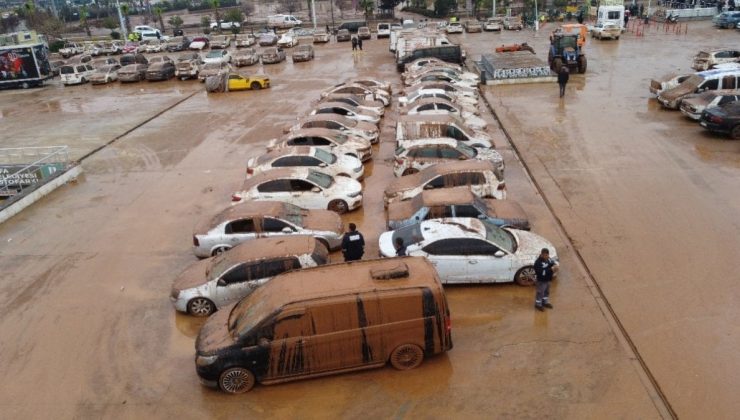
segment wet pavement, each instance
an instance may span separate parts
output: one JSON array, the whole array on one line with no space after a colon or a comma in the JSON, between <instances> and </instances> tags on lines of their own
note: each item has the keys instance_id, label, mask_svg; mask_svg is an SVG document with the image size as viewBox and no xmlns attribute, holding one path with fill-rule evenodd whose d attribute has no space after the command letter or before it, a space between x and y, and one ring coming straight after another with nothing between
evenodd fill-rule
<instances>
[{"instance_id":1,"label":"wet pavement","mask_svg":"<svg viewBox=\"0 0 740 420\"><path fill-rule=\"evenodd\" d=\"M676 413L685 418L729 418L740 409L734 390L740 385L738 348L740 341L736 285L738 278L733 269L740 247L740 200L737 194L740 175L740 142L711 134L677 111L664 110L648 91L650 78L671 72L690 72L691 58L700 48L736 45L737 31L719 31L707 22L690 23L687 36L648 32L643 38L626 33L619 42L589 40L587 47L589 65L586 75L572 75L564 100L559 100L557 84L507 86L486 88L489 99L566 231ZM524 37L540 54L546 54L546 38Z\"/></svg>"},{"instance_id":2,"label":"wet pavement","mask_svg":"<svg viewBox=\"0 0 740 420\"><path fill-rule=\"evenodd\" d=\"M366 42L366 52L352 56L348 43L318 46L314 62L264 66L274 86L264 91L206 95L198 82L140 83L99 88L50 86L41 90L0 92L0 124L9 139L33 139L35 145L70 144L77 157L115 140L83 162L85 174L79 181L61 188L0 227L0 296L6 303L0 325L0 369L8 379L0 385L0 404L8 417L216 417L260 415L272 417L542 417L604 417L655 418L664 413L657 395L609 316L568 240L570 236L678 414L697 415L700 400L720 416L732 412L733 369L717 370L719 366L735 366L732 297L727 270L737 235L726 237L738 206L724 191L736 173L736 149L707 135L675 113L662 112L648 97L647 79L663 72L661 59L679 67L689 59L667 52L661 56L655 44L627 35L617 43L588 46L594 57L584 82L574 75L565 104L558 105L556 85L487 88L498 113L559 219L554 217L488 113L492 134L507 163L507 193L528 211L534 230L556 244L563 267L552 294L556 309L542 314L532 310L533 290L509 284L447 288L452 315L454 349L407 373L387 368L272 386L259 386L247 395L229 396L200 386L194 370L194 339L203 320L175 314L168 299L172 279L195 258L190 251L192 229L198 221L228 206L231 193L242 183L247 159L262 152L264 145L294 119L307 111L322 89L358 74L391 80L398 89L399 78L385 40ZM366 257L377 255L377 236L383 231L382 188L391 179L395 110L391 107L382 121L382 140L366 173L364 207L343 217L358 224L368 243ZM470 56L503 40L532 33L462 35ZM46 115L14 112L17 103L39 111L51 100L59 104ZM663 204L670 204L673 218L665 217ZM625 60L605 59L624 50ZM699 189L699 171L709 188ZM609 65L623 71L616 78Z\"/></svg>"}]
</instances>

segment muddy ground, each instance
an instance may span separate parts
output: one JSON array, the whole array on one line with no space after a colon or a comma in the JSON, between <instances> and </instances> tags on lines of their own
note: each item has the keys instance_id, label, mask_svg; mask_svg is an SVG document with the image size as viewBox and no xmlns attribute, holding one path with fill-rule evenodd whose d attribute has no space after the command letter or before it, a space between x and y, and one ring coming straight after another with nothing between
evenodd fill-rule
<instances>
[{"instance_id":1,"label":"muddy ground","mask_svg":"<svg viewBox=\"0 0 740 420\"><path fill-rule=\"evenodd\" d=\"M76 159L110 143L83 161L84 176L0 226L0 297L6 302L0 322L0 370L7 379L0 385L0 403L8 417L216 417L262 415L273 417L381 416L386 417L660 417L666 409L592 283L595 278L679 416L710 411L724 417L733 414L737 336L729 260L737 247L737 205L729 180L737 178L737 144L709 136L674 112L663 112L648 96L647 79L678 67L686 68L692 51L717 36L732 37L735 31L717 34L707 29L682 38L625 36L617 43L589 43L589 74L574 77L565 102L559 103L555 84L486 88L496 110L536 179L532 183L491 117L491 133L506 160L509 197L521 202L533 221L533 230L556 243L563 267L552 296L557 309L541 314L532 310L533 289L504 285L448 288L455 349L407 373L388 368L266 387L242 396L229 396L200 386L194 371L194 338L203 321L174 313L167 296L172 279L195 258L190 251L192 227L200 220L229 205L229 195L240 185L248 158L260 154L266 142L307 109L325 87L358 74L400 82L385 40L366 42L364 54L352 55L348 44L318 46L314 62L247 68L243 71L264 71L274 80L271 90L206 95L200 83L176 81L125 85L64 87L54 84L38 90L0 92L0 121L4 146L70 144ZM395 108L390 108L382 122L382 141L366 171L364 207L343 218L358 223L368 242L367 256L377 255L377 237L383 229L382 188L391 178ZM502 41L532 38L532 32L460 35L472 57ZM570 236L594 278L579 263ZM557 220L537 191L541 186ZM533 41L543 55L542 35Z\"/></svg>"}]
</instances>

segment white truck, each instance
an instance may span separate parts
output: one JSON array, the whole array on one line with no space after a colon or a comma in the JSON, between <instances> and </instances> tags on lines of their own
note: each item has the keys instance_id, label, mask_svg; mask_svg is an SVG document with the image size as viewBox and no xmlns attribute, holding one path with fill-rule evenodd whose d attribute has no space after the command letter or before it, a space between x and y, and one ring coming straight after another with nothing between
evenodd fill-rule
<instances>
[{"instance_id":1,"label":"white truck","mask_svg":"<svg viewBox=\"0 0 740 420\"><path fill-rule=\"evenodd\" d=\"M625 29L624 24L625 8L622 0L602 0L597 11L597 17L596 24L598 24L613 23L619 26L623 33Z\"/></svg>"}]
</instances>

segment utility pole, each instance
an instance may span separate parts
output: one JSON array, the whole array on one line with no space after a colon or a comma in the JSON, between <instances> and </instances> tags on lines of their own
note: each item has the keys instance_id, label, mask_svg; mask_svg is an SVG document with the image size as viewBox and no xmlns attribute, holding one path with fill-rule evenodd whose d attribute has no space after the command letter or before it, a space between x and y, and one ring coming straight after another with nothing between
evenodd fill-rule
<instances>
[{"instance_id":1,"label":"utility pole","mask_svg":"<svg viewBox=\"0 0 740 420\"><path fill-rule=\"evenodd\" d=\"M492 12L491 17L494 18L496 17L496 0L493 0L492 5Z\"/></svg>"},{"instance_id":2,"label":"utility pole","mask_svg":"<svg viewBox=\"0 0 740 420\"><path fill-rule=\"evenodd\" d=\"M116 7L118 15L120 28L121 28L122 37L123 41L128 40L128 35L123 15L122 16L121 8L119 0L116 0Z\"/></svg>"},{"instance_id":3,"label":"utility pole","mask_svg":"<svg viewBox=\"0 0 740 420\"><path fill-rule=\"evenodd\" d=\"M334 15L333 8L334 10L334 0L329 0L330 6L331 15L332 23L332 30L333 30L335 26Z\"/></svg>"},{"instance_id":4,"label":"utility pole","mask_svg":"<svg viewBox=\"0 0 740 420\"><path fill-rule=\"evenodd\" d=\"M311 9L313 25L314 30L316 30L317 24L316 17L315 4L315 0L311 0Z\"/></svg>"},{"instance_id":5,"label":"utility pole","mask_svg":"<svg viewBox=\"0 0 740 420\"><path fill-rule=\"evenodd\" d=\"M535 31L536 33L539 29L539 22L538 9L537 0L534 1L535 10L535 14L534 18L535 24L534 23Z\"/></svg>"}]
</instances>

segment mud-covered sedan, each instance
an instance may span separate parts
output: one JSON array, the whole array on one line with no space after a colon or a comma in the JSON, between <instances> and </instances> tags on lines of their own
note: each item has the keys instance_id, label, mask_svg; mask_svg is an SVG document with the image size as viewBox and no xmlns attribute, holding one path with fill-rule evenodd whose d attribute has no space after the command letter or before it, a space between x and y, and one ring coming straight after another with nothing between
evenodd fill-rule
<instances>
[{"instance_id":1,"label":"mud-covered sedan","mask_svg":"<svg viewBox=\"0 0 740 420\"><path fill-rule=\"evenodd\" d=\"M285 128L283 133L287 133L303 129L314 128L322 128L341 131L345 134L363 138L373 143L377 143L379 136L379 130L376 125L368 122L354 120L338 114L329 113L319 114L302 117L294 124Z\"/></svg>"},{"instance_id":2,"label":"mud-covered sedan","mask_svg":"<svg viewBox=\"0 0 740 420\"><path fill-rule=\"evenodd\" d=\"M395 153L393 173L398 177L410 175L435 164L457 161L478 160L493 162L503 175L504 163L503 158L496 150L484 147L471 147L460 141L450 138L428 138L422 139L400 141Z\"/></svg>"},{"instance_id":3,"label":"mud-covered sedan","mask_svg":"<svg viewBox=\"0 0 740 420\"><path fill-rule=\"evenodd\" d=\"M531 232L509 228L501 228L487 221L471 218L447 218L425 221L381 234L379 244L381 255L385 257L396 257L395 243L400 238L406 247L406 254L410 256L422 256L427 258L435 267L443 284L515 282L520 285L526 286L534 284L535 276L533 264L539 255L542 248L548 248L552 259L557 260L557 253L554 245L542 237Z\"/></svg>"},{"instance_id":4,"label":"mud-covered sedan","mask_svg":"<svg viewBox=\"0 0 740 420\"><path fill-rule=\"evenodd\" d=\"M269 171L247 179L238 192L234 193L232 197L232 202L237 203L250 200L287 202L308 209L326 209L334 211L340 214L357 209L362 206L362 185L357 181L347 177L332 177L326 174L307 168L283 168Z\"/></svg>"},{"instance_id":5,"label":"mud-covered sedan","mask_svg":"<svg viewBox=\"0 0 740 420\"><path fill-rule=\"evenodd\" d=\"M334 177L339 176L346 176L360 181L364 174L364 166L358 158L343 154L337 154L319 147L297 146L278 149L249 160L247 166L247 178L276 168L295 167L303 167L310 168Z\"/></svg>"},{"instance_id":6,"label":"mud-covered sedan","mask_svg":"<svg viewBox=\"0 0 740 420\"><path fill-rule=\"evenodd\" d=\"M389 204L387 211L387 227L392 230L418 223L424 220L436 219L448 217L470 217L485 220L498 226L526 230L530 230L530 223L524 210L517 202L509 200L483 199L478 197L467 187L456 187L443 189L427 190L410 200Z\"/></svg>"},{"instance_id":7,"label":"mud-covered sedan","mask_svg":"<svg viewBox=\"0 0 740 420\"><path fill-rule=\"evenodd\" d=\"M248 240L289 235L307 235L315 237L328 249L337 250L341 244L343 233L343 224L341 218L337 213L327 210L312 210L304 209L289 203L265 201L251 201L227 208L216 215L203 220L197 226L193 235L193 252L197 257L204 258L220 254Z\"/></svg>"}]
</instances>

